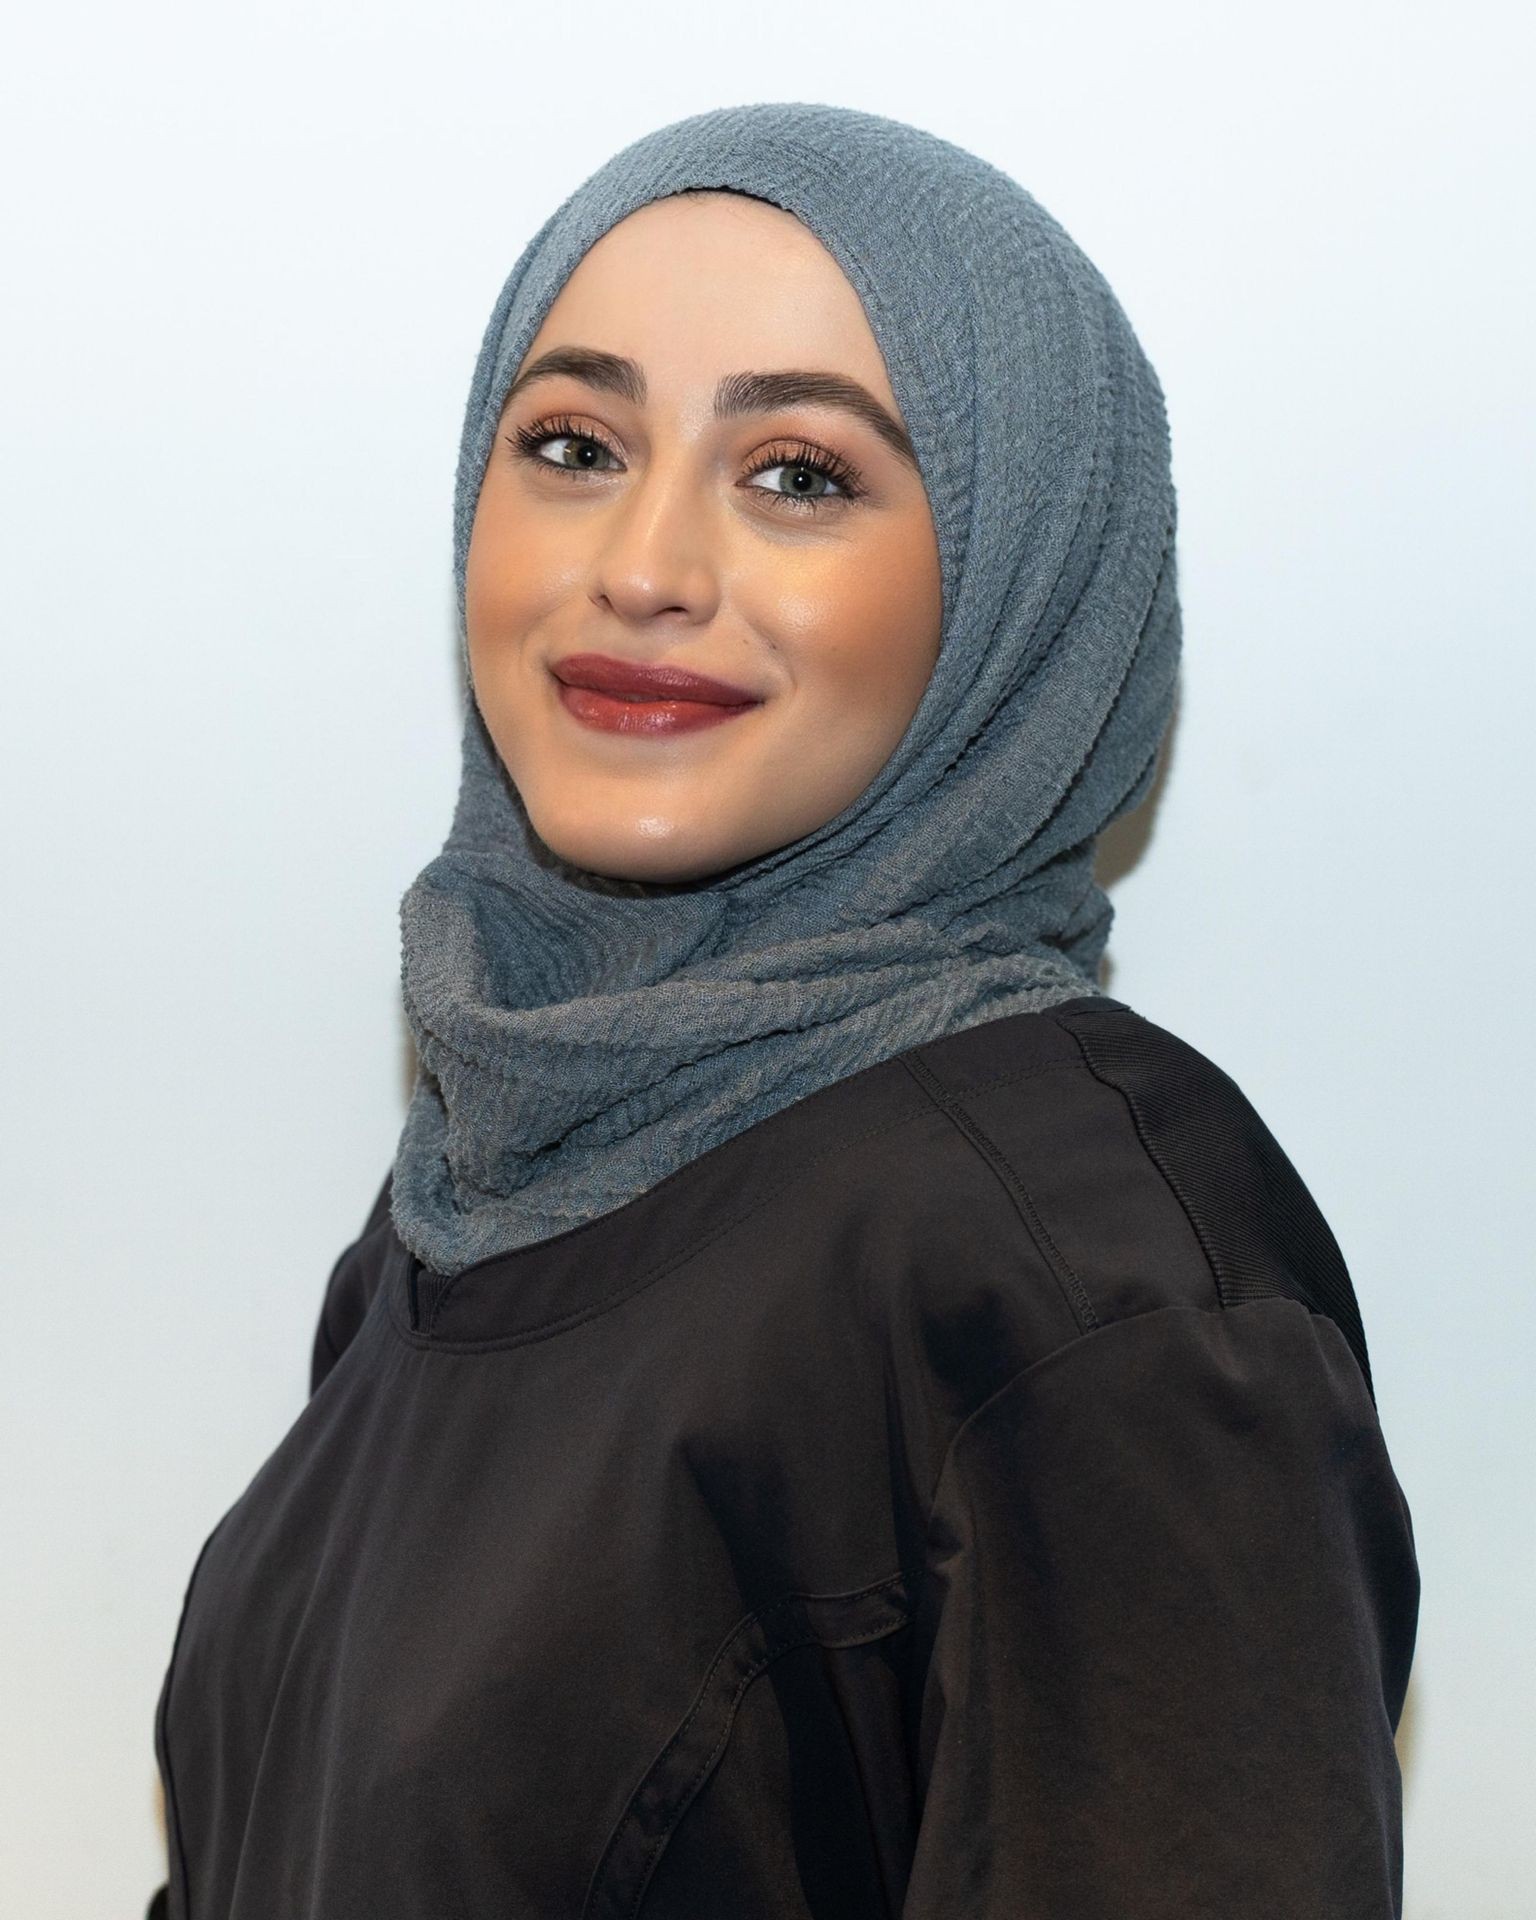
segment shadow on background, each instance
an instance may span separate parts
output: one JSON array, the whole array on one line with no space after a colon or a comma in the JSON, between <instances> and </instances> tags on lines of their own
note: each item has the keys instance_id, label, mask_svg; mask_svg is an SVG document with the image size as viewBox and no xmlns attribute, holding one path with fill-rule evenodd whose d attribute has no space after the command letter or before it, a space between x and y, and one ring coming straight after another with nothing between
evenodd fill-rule
<instances>
[{"instance_id":1,"label":"shadow on background","mask_svg":"<svg viewBox=\"0 0 1536 1920\"><path fill-rule=\"evenodd\" d=\"M1418 1719L1416 1689L1417 1667L1411 1671L1395 1741L1396 1749L1406 1795L1418 1747Z\"/></svg>"}]
</instances>

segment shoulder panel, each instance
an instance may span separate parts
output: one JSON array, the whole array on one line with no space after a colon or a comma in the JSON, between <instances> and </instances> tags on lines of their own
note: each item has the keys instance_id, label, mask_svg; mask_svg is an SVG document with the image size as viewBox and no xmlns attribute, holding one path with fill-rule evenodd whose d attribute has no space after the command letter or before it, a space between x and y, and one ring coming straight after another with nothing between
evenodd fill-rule
<instances>
[{"instance_id":1,"label":"shoulder panel","mask_svg":"<svg viewBox=\"0 0 1536 1920\"><path fill-rule=\"evenodd\" d=\"M1338 1243L1296 1169L1236 1083L1196 1048L1121 1003L1072 1006L1051 1011L1056 1023L1072 1034L1092 1074L1124 1096L1144 1146L1180 1202L1209 1262L1223 1307L1276 1296L1296 1300L1335 1321L1353 1352L1375 1404L1367 1348L1354 1288Z\"/></svg>"},{"instance_id":2,"label":"shoulder panel","mask_svg":"<svg viewBox=\"0 0 1536 1920\"><path fill-rule=\"evenodd\" d=\"M1073 1034L1054 1020L1051 1011L1001 1019L913 1050L901 1058L994 1175L1037 1258L1023 1259L1017 1236L991 1235L1010 1273L1035 1297L1037 1276L1054 1277L1056 1292L1070 1311L1069 1323L1032 1321L1022 1365L1051 1351L1053 1330L1080 1337L1108 1324L1173 1305L1215 1310L1221 1305L1210 1262L1182 1206L1136 1131L1124 1097L1089 1071ZM962 1240L986 1254L986 1240L967 1230Z\"/></svg>"}]
</instances>

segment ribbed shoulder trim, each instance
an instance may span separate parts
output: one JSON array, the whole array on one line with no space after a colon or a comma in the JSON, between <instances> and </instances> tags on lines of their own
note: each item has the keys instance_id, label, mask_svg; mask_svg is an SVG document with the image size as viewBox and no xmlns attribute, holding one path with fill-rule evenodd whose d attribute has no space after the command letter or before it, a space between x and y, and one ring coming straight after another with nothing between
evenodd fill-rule
<instances>
[{"instance_id":1,"label":"ribbed shoulder trim","mask_svg":"<svg viewBox=\"0 0 1536 1920\"><path fill-rule=\"evenodd\" d=\"M1334 1235L1294 1166L1237 1084L1196 1048L1128 1007L1074 1007L1053 1009L1052 1017L1074 1037L1093 1075L1125 1096L1142 1143L1177 1196L1206 1254L1224 1307L1275 1296L1292 1298L1335 1321L1357 1360L1374 1404L1375 1399L1363 1326L1351 1277Z\"/></svg>"}]
</instances>

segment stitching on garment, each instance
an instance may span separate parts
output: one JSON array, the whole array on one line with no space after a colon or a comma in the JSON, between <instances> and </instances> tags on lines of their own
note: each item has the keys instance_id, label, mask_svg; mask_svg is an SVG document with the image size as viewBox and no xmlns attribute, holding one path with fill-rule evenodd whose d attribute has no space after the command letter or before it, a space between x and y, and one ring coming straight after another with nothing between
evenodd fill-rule
<instances>
[{"instance_id":1,"label":"stitching on garment","mask_svg":"<svg viewBox=\"0 0 1536 1920\"><path fill-rule=\"evenodd\" d=\"M1050 1235L1021 1177L992 1138L917 1056L902 1056L901 1060L917 1082L987 1162L1009 1194L1028 1232L1049 1266L1082 1333L1094 1330L1099 1323L1083 1282Z\"/></svg>"},{"instance_id":2,"label":"stitching on garment","mask_svg":"<svg viewBox=\"0 0 1536 1920\"><path fill-rule=\"evenodd\" d=\"M728 1746L742 1698L756 1679L781 1655L811 1643L834 1650L866 1645L897 1633L911 1624L910 1582L904 1569L852 1592L829 1594L792 1592L742 1618L728 1633L714 1655L687 1713L646 1768L630 1795L593 1870L582 1912L591 1915L604 1883L619 1856L627 1833L639 1825L633 1809L640 1798L665 1772L668 1762L707 1707L720 1713L720 1727L710 1747L686 1781L659 1796L667 1816L661 1829L640 1848L633 1868L634 1892L624 1911L628 1920L638 1913L661 1853ZM811 1609L854 1606L891 1592L900 1615L850 1635L840 1635L829 1621L819 1631ZM711 1699L719 1669L756 1635L764 1642L725 1700Z\"/></svg>"},{"instance_id":3,"label":"stitching on garment","mask_svg":"<svg viewBox=\"0 0 1536 1920\"><path fill-rule=\"evenodd\" d=\"M598 1862L588 1894L589 1904L633 1815L634 1802L661 1770L708 1702L716 1673L739 1644L780 1616L794 1616L797 1601L839 1599L851 1603L902 1583L904 1576L899 1573L856 1593L842 1596L789 1595L748 1616L729 1633L712 1660L690 1710L646 1770L630 1799ZM808 1621L801 1619L799 1632L768 1637L758 1657L740 1678L724 1705L720 1730L711 1749L682 1788L671 1795L673 1810L663 1829L646 1844L640 1856L635 1897L628 1912L637 1913L656 1862L702 1784L714 1770L729 1743L740 1702L748 1688L776 1658L798 1646L817 1642L818 1637ZM856 1645L887 1636L909 1624L909 1616L854 1640L835 1644Z\"/></svg>"},{"instance_id":4,"label":"stitching on garment","mask_svg":"<svg viewBox=\"0 0 1536 1920\"><path fill-rule=\"evenodd\" d=\"M1216 1236L1208 1226L1205 1215L1160 1142L1130 1074L1123 1080L1113 1078L1111 1064L1096 1061L1088 1037L1077 1030L1071 1016L1056 1022L1071 1031L1088 1068L1100 1082L1118 1093L1128 1109L1139 1141L1182 1210L1206 1260L1219 1306L1229 1312L1246 1303L1242 1295L1234 1298L1231 1279ZM1360 1342L1359 1347L1345 1334L1375 1407L1376 1398L1356 1299L1346 1271L1347 1296ZM1306 1298L1301 1303L1334 1319L1331 1308ZM1205 1064L1230 1084L1230 1077L1209 1060ZM1299 1297L1276 1289L1278 1297Z\"/></svg>"},{"instance_id":5,"label":"stitching on garment","mask_svg":"<svg viewBox=\"0 0 1536 1920\"><path fill-rule=\"evenodd\" d=\"M964 1097L1012 1085L1039 1075L1065 1070L1078 1072L1080 1064L1076 1059L1060 1058L1045 1062L1030 1068L995 1076L988 1079L965 1083Z\"/></svg>"},{"instance_id":6,"label":"stitching on garment","mask_svg":"<svg viewBox=\"0 0 1536 1920\"><path fill-rule=\"evenodd\" d=\"M445 1344L433 1338L438 1315L460 1276L452 1276L437 1296L424 1334L402 1326L392 1300L391 1317L398 1331L412 1344L438 1352L466 1354L507 1348L552 1336L616 1308L689 1261L777 1198L812 1168L843 1150L910 1124L921 1113L886 1122L846 1139L824 1153L793 1166L779 1183L752 1205L729 1217L705 1237L643 1272L639 1278L584 1307L510 1336L495 1336L482 1341L462 1341Z\"/></svg>"},{"instance_id":7,"label":"stitching on garment","mask_svg":"<svg viewBox=\"0 0 1536 1920\"><path fill-rule=\"evenodd\" d=\"M1210 1237L1184 1189L1164 1155L1152 1139L1143 1108L1131 1088L1109 1077L1096 1062L1085 1036L1077 1032L1068 1019L1056 1023L1071 1032L1087 1068L1099 1082L1119 1095L1129 1112L1139 1141L1181 1208L1197 1240L1210 1271L1214 1291L1220 1308L1227 1311L1231 1305Z\"/></svg>"},{"instance_id":8,"label":"stitching on garment","mask_svg":"<svg viewBox=\"0 0 1536 1920\"><path fill-rule=\"evenodd\" d=\"M1092 1342L1152 1321L1165 1321L1177 1313L1213 1319L1230 1319L1239 1313L1258 1313L1278 1308L1308 1315L1311 1325L1330 1327L1344 1343L1344 1352L1350 1352L1350 1345L1329 1315L1285 1294L1271 1294L1262 1300L1246 1300L1234 1308L1193 1308L1184 1304L1147 1309L1142 1313L1127 1313L1123 1319L1113 1319L1074 1340L1066 1340L1045 1354L1036 1357L1002 1382L954 1428L929 1499L924 1522L924 1539L930 1533L953 1459L970 1433L1006 1394L1012 1394L1038 1373L1046 1373Z\"/></svg>"},{"instance_id":9,"label":"stitching on garment","mask_svg":"<svg viewBox=\"0 0 1536 1920\"><path fill-rule=\"evenodd\" d=\"M417 1331L401 1320L394 1286L389 1288L389 1318L398 1337L419 1349L457 1357L507 1349L557 1335L616 1308L687 1263L780 1196L807 1173L846 1150L927 1117L931 1108L925 1107L839 1141L823 1153L793 1166L779 1183L750 1206L728 1217L718 1228L614 1292L580 1308L512 1335L499 1335L476 1341L441 1341L434 1336L439 1314L460 1276L453 1276L437 1295L425 1330ZM1030 1067L985 1083L987 1088L1001 1087L1062 1066L1078 1070L1078 1062L1070 1059ZM906 1062L903 1055L890 1058Z\"/></svg>"}]
</instances>

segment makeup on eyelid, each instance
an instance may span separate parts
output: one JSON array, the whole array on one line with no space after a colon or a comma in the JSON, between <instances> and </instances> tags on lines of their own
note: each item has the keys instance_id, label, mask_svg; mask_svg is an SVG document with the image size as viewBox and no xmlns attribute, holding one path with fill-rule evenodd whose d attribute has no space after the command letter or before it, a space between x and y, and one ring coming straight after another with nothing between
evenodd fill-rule
<instances>
[{"instance_id":1,"label":"makeup on eyelid","mask_svg":"<svg viewBox=\"0 0 1536 1920\"><path fill-rule=\"evenodd\" d=\"M837 493L810 495L766 487L753 487L749 490L766 494L777 505L784 503L796 510L822 508L825 502L842 500L849 504L864 498L868 490L857 468L841 455L801 439L785 440L773 444L757 456L758 463L744 475L744 484L776 469L813 474L838 489ZM502 436L518 459L564 474L576 475L615 471L611 468L573 466L545 458L540 450L554 441L564 440L593 447L614 459L620 456L599 433L577 425L567 413L539 418Z\"/></svg>"}]
</instances>

